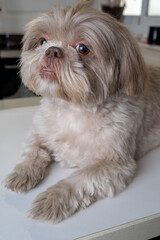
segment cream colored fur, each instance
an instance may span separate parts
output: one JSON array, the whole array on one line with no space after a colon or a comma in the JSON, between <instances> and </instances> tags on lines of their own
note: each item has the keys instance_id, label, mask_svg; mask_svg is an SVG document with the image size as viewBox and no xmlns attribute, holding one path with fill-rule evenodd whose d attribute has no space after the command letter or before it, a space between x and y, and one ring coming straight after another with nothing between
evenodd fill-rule
<instances>
[{"instance_id":1,"label":"cream colored fur","mask_svg":"<svg viewBox=\"0 0 160 240\"><path fill-rule=\"evenodd\" d=\"M24 192L34 187L46 176L48 168L53 161L58 161L63 167L78 167L79 169L67 179L62 180L39 195L33 203L30 212L30 216L35 219L45 220L56 223L87 207L97 200L107 197L111 197L125 189L132 180L136 170L136 160L160 144L160 70L146 66L135 41L127 29L109 15L99 12L91 8L86 4L79 3L74 8L56 9L52 12L43 15L30 23L27 27L24 39L21 63L21 73L23 82L26 86L37 94L43 96L40 107L34 118L33 123L22 158L22 162L16 166L12 173L6 179L6 186L15 192ZM60 48L65 57L48 59L45 52L51 47ZM90 50L89 54L85 56L79 55L76 48L79 43L85 44ZM47 66L50 70L49 77L42 77L41 72ZM42 45L37 44L43 36L48 42Z\"/></svg>"}]
</instances>

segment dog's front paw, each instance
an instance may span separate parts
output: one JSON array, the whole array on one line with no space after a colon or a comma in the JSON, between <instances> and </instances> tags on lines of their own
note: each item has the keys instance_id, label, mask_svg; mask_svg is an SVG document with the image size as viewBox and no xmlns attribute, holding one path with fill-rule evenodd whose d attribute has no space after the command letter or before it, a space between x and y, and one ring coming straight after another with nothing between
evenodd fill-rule
<instances>
[{"instance_id":1,"label":"dog's front paw","mask_svg":"<svg viewBox=\"0 0 160 240\"><path fill-rule=\"evenodd\" d=\"M36 186L41 179L43 179L44 173L43 169L40 170L40 168L38 169L32 167L27 164L23 163L21 163L17 165L13 171L13 172L10 173L5 180L5 186L13 191L22 193Z\"/></svg>"},{"instance_id":2,"label":"dog's front paw","mask_svg":"<svg viewBox=\"0 0 160 240\"><path fill-rule=\"evenodd\" d=\"M79 210L78 194L68 185L66 184L59 184L59 183L48 189L44 192L38 195L34 202L33 201L29 215L29 217L30 217L36 220L49 221L53 223L57 223L68 217L72 215L77 211Z\"/></svg>"}]
</instances>

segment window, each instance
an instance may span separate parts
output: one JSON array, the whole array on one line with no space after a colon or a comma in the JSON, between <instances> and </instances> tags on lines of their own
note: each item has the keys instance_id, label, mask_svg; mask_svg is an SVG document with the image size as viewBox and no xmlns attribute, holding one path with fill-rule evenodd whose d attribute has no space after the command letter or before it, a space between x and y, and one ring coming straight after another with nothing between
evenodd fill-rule
<instances>
[{"instance_id":1,"label":"window","mask_svg":"<svg viewBox=\"0 0 160 240\"><path fill-rule=\"evenodd\" d=\"M160 1L156 0L125 0L126 4L125 11L124 9L123 15L126 16L140 16L142 11L142 6L143 8L145 7L146 9L145 14L148 16L160 16Z\"/></svg>"},{"instance_id":2,"label":"window","mask_svg":"<svg viewBox=\"0 0 160 240\"><path fill-rule=\"evenodd\" d=\"M123 14L123 15L128 16L137 16L141 15L142 1L143 0L126 0L125 3L126 1L126 6L124 11Z\"/></svg>"},{"instance_id":3,"label":"window","mask_svg":"<svg viewBox=\"0 0 160 240\"><path fill-rule=\"evenodd\" d=\"M160 16L160 2L159 0L159 4L157 0L150 0L148 4L148 16Z\"/></svg>"},{"instance_id":4,"label":"window","mask_svg":"<svg viewBox=\"0 0 160 240\"><path fill-rule=\"evenodd\" d=\"M126 8L123 14L124 16L122 22L123 20L123 24L127 26L132 32L134 36L140 40L146 40L148 36L150 26L160 26L160 0L126 0Z\"/></svg>"}]
</instances>

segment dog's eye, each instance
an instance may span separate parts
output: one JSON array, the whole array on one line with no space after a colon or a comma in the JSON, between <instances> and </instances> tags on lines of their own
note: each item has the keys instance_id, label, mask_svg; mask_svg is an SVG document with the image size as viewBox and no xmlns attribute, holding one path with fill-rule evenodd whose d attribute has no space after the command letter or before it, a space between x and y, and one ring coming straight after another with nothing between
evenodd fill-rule
<instances>
[{"instance_id":1,"label":"dog's eye","mask_svg":"<svg viewBox=\"0 0 160 240\"><path fill-rule=\"evenodd\" d=\"M83 44L79 44L76 48L76 49L79 53L81 55L87 55L90 51L87 46Z\"/></svg>"},{"instance_id":2,"label":"dog's eye","mask_svg":"<svg viewBox=\"0 0 160 240\"><path fill-rule=\"evenodd\" d=\"M40 46L48 42L47 41L45 38L40 38L38 42L38 46Z\"/></svg>"}]
</instances>

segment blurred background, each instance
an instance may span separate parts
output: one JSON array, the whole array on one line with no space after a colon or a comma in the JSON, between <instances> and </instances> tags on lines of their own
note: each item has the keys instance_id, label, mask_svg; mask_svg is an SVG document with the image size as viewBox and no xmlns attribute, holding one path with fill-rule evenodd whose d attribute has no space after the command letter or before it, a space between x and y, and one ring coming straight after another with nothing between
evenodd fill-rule
<instances>
[{"instance_id":1,"label":"blurred background","mask_svg":"<svg viewBox=\"0 0 160 240\"><path fill-rule=\"evenodd\" d=\"M21 50L21 40L23 36L26 23L38 16L41 13L52 10L56 6L60 6L75 5L76 0L11 0L0 0L0 99L30 97L35 95L27 90L22 84L18 73L19 69L17 65L19 61ZM160 1L156 0L93 0L93 7L101 11L107 12L119 20L123 24L130 29L130 30L139 43L141 50L146 62L152 64L160 66Z\"/></svg>"}]
</instances>

